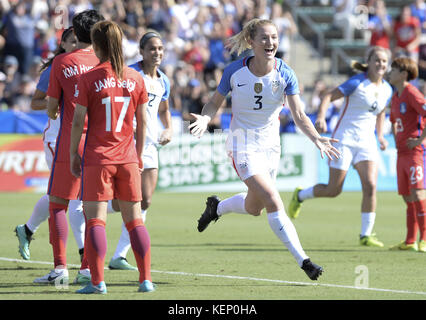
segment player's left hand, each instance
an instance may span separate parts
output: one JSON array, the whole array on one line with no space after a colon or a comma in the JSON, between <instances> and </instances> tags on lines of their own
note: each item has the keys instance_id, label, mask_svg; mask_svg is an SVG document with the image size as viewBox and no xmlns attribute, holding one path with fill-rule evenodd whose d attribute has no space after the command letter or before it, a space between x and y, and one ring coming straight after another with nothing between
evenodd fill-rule
<instances>
[{"instance_id":1,"label":"player's left hand","mask_svg":"<svg viewBox=\"0 0 426 320\"><path fill-rule=\"evenodd\" d=\"M416 138L408 138L406 144L409 149L413 149L417 146L421 144L422 141L420 139Z\"/></svg>"},{"instance_id":2,"label":"player's left hand","mask_svg":"<svg viewBox=\"0 0 426 320\"><path fill-rule=\"evenodd\" d=\"M172 138L172 130L170 129L166 129L164 130L163 130L158 141L159 144L163 146L170 142Z\"/></svg>"},{"instance_id":3,"label":"player's left hand","mask_svg":"<svg viewBox=\"0 0 426 320\"><path fill-rule=\"evenodd\" d=\"M315 145L317 146L320 151L321 155L321 159L322 157L323 159L325 154L330 160L339 159L340 157L340 152L330 143L334 142L338 142L339 140L337 139L324 137L320 137L315 141Z\"/></svg>"},{"instance_id":4,"label":"player's left hand","mask_svg":"<svg viewBox=\"0 0 426 320\"><path fill-rule=\"evenodd\" d=\"M79 178L81 175L81 158L77 153L70 156L70 166L71 172L75 177Z\"/></svg>"},{"instance_id":5,"label":"player's left hand","mask_svg":"<svg viewBox=\"0 0 426 320\"><path fill-rule=\"evenodd\" d=\"M47 111L48 117L52 119L52 120L56 120L59 115L59 108L58 108L54 110L48 109Z\"/></svg>"}]
</instances>

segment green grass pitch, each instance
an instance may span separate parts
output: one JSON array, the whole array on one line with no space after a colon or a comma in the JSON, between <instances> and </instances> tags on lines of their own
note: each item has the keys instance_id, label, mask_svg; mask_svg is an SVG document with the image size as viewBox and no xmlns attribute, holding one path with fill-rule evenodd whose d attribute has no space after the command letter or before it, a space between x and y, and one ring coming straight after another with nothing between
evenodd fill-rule
<instances>
[{"instance_id":1,"label":"green grass pitch","mask_svg":"<svg viewBox=\"0 0 426 320\"><path fill-rule=\"evenodd\" d=\"M426 253L389 251L388 247L405 239L405 206L401 198L394 192L378 192L378 204L375 231L379 239L385 243L385 248L360 247L359 242L361 192L347 192L334 199L318 199L305 201L301 214L294 222L304 249L314 262L323 266L325 271L318 281L311 281L299 267L291 255L270 229L265 213L258 217L230 214L211 224L202 234L196 228L198 218L203 210L207 193L167 193L157 192L148 213L147 224L151 239L152 261L152 278L158 289L152 293L138 293L138 273L134 271L117 271L105 270L105 280L108 290L107 296L84 296L74 293L80 287L70 283L69 288L32 284L34 278L44 275L52 268L52 251L49 243L47 222L43 223L34 236L35 240L31 244L31 263L22 261L18 251L18 241L13 231L16 225L26 222L40 194L0 193L0 300L79 300L83 299L158 300L374 300L426 300L426 291L424 276ZM117 214L108 215L107 227L108 247L105 265L107 265L115 249L121 230L121 216ZM70 266L70 282L74 280L80 262L75 241L70 229L68 243L68 262ZM136 265L131 249L127 256L130 263ZM281 193L287 206L291 193ZM218 193L221 198L231 196L226 193Z\"/></svg>"}]
</instances>

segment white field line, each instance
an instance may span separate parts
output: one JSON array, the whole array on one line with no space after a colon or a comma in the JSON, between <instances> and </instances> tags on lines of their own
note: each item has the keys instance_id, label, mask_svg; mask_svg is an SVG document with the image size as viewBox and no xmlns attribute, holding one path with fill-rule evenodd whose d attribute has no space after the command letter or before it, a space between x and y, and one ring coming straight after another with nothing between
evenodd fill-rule
<instances>
[{"instance_id":1,"label":"white field line","mask_svg":"<svg viewBox=\"0 0 426 320\"><path fill-rule=\"evenodd\" d=\"M426 292L419 291L397 290L390 289L372 288L368 288L362 287L341 285L333 284L319 283L297 282L293 281L279 280L260 278L251 277L235 276L226 275L204 274L183 272L165 271L151 270L152 273L157 273L175 275L198 277L222 278L229 279L245 280L254 281L277 283L297 285L330 287L335 288L350 289L371 291L404 294L426 295ZM7 258L5 257L0 257L0 261L16 262L23 263L38 264L53 265L53 262L27 260ZM73 267L79 268L81 264L68 264L68 266ZM106 266L104 269L108 269Z\"/></svg>"}]
</instances>

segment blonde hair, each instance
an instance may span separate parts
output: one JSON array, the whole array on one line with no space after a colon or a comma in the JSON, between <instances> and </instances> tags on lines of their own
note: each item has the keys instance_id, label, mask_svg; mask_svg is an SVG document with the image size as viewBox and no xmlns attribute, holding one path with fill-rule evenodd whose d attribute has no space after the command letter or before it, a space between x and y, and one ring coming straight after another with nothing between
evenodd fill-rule
<instances>
[{"instance_id":1,"label":"blonde hair","mask_svg":"<svg viewBox=\"0 0 426 320\"><path fill-rule=\"evenodd\" d=\"M124 59L122 47L122 40L123 34L122 30L118 24L114 22L110 21L100 21L93 26L91 30L91 37L92 43L96 45L100 49L106 59L107 58L111 63L112 67L116 74L119 79L121 79L123 75L124 63Z\"/></svg>"},{"instance_id":2,"label":"blonde hair","mask_svg":"<svg viewBox=\"0 0 426 320\"><path fill-rule=\"evenodd\" d=\"M352 61L351 64L351 68L356 71L367 72L368 70L368 63L373 56L375 54L378 52L383 52L387 55L388 59L388 63L390 61L391 55L390 51L388 49L378 46L373 46L367 49L365 56L365 60L367 63L362 63L358 61Z\"/></svg>"},{"instance_id":3,"label":"blonde hair","mask_svg":"<svg viewBox=\"0 0 426 320\"><path fill-rule=\"evenodd\" d=\"M276 27L273 21L267 19L263 19L255 18L246 23L241 31L237 34L231 37L228 41L226 46L230 51L231 54L235 52L239 55L247 49L251 49L251 45L249 44L249 40L253 40L256 35L257 29L258 27L266 25L272 25Z\"/></svg>"}]
</instances>

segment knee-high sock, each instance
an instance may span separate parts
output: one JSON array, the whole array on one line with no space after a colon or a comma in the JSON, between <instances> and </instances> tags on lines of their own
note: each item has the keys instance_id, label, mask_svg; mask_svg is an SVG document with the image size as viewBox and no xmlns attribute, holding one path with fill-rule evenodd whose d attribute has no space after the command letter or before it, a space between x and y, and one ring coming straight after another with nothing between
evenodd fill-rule
<instances>
[{"instance_id":1,"label":"knee-high sock","mask_svg":"<svg viewBox=\"0 0 426 320\"><path fill-rule=\"evenodd\" d=\"M132 248L137 264L140 275L139 278L139 282L141 283L145 280L151 281L151 261L150 238L148 232L146 228L143 223L142 219L136 219L125 224L129 234Z\"/></svg>"},{"instance_id":2,"label":"knee-high sock","mask_svg":"<svg viewBox=\"0 0 426 320\"><path fill-rule=\"evenodd\" d=\"M87 252L86 255L89 263L91 275L91 281L93 285L97 285L104 280L104 264L107 247L107 243L105 226L105 222L99 219L94 218L87 221L87 233L85 251Z\"/></svg>"},{"instance_id":3,"label":"knee-high sock","mask_svg":"<svg viewBox=\"0 0 426 320\"><path fill-rule=\"evenodd\" d=\"M83 254L83 258L81 262L80 270L89 269L89 264L87 256L87 250L84 249ZM83 210L83 215L85 223L84 224L84 237L86 243L87 233L87 218Z\"/></svg>"},{"instance_id":4,"label":"knee-high sock","mask_svg":"<svg viewBox=\"0 0 426 320\"><path fill-rule=\"evenodd\" d=\"M247 212L245 208L245 201L247 194L248 193L240 193L228 198L220 201L218 205L217 212L218 215L221 216L224 214L232 212L238 213L247 214Z\"/></svg>"},{"instance_id":5,"label":"knee-high sock","mask_svg":"<svg viewBox=\"0 0 426 320\"><path fill-rule=\"evenodd\" d=\"M33 211L30 218L29 219L26 224L29 229L34 233L38 228L41 224L43 222L49 217L49 196L46 194L41 197L35 205L33 209Z\"/></svg>"},{"instance_id":6,"label":"knee-high sock","mask_svg":"<svg viewBox=\"0 0 426 320\"><path fill-rule=\"evenodd\" d=\"M361 231L360 235L361 237L366 236L370 236L372 232L374 226L376 214L375 212L362 212L361 215Z\"/></svg>"},{"instance_id":7,"label":"knee-high sock","mask_svg":"<svg viewBox=\"0 0 426 320\"><path fill-rule=\"evenodd\" d=\"M409 202L407 203L406 216L406 224L407 230L406 241L404 241L408 244L412 244L415 243L417 239L417 235L418 227L416 215L416 207L414 202Z\"/></svg>"},{"instance_id":8,"label":"knee-high sock","mask_svg":"<svg viewBox=\"0 0 426 320\"><path fill-rule=\"evenodd\" d=\"M303 261L308 258L303 249L301 245L295 228L293 224L286 214L284 210L273 212L267 214L269 224L271 228L277 236L287 248L296 260L300 267L303 265Z\"/></svg>"},{"instance_id":9,"label":"knee-high sock","mask_svg":"<svg viewBox=\"0 0 426 320\"><path fill-rule=\"evenodd\" d=\"M69 220L78 249L84 248L85 228L85 219L83 211L82 201L78 200L71 200L69 203Z\"/></svg>"},{"instance_id":10,"label":"knee-high sock","mask_svg":"<svg viewBox=\"0 0 426 320\"><path fill-rule=\"evenodd\" d=\"M130 240L129 233L123 221L122 226L122 232L119 239L114 255L113 255L112 259L116 259L121 257L125 258L129 249L131 245Z\"/></svg>"},{"instance_id":11,"label":"knee-high sock","mask_svg":"<svg viewBox=\"0 0 426 320\"><path fill-rule=\"evenodd\" d=\"M426 199L424 200L420 200L415 202L417 223L419 228L420 236L420 240L426 240Z\"/></svg>"},{"instance_id":12,"label":"knee-high sock","mask_svg":"<svg viewBox=\"0 0 426 320\"><path fill-rule=\"evenodd\" d=\"M68 226L66 214L67 206L58 203L50 202L49 205L49 230L50 242L52 246L53 250L54 264L55 268L59 267L66 268L66 247L68 235Z\"/></svg>"}]
</instances>

